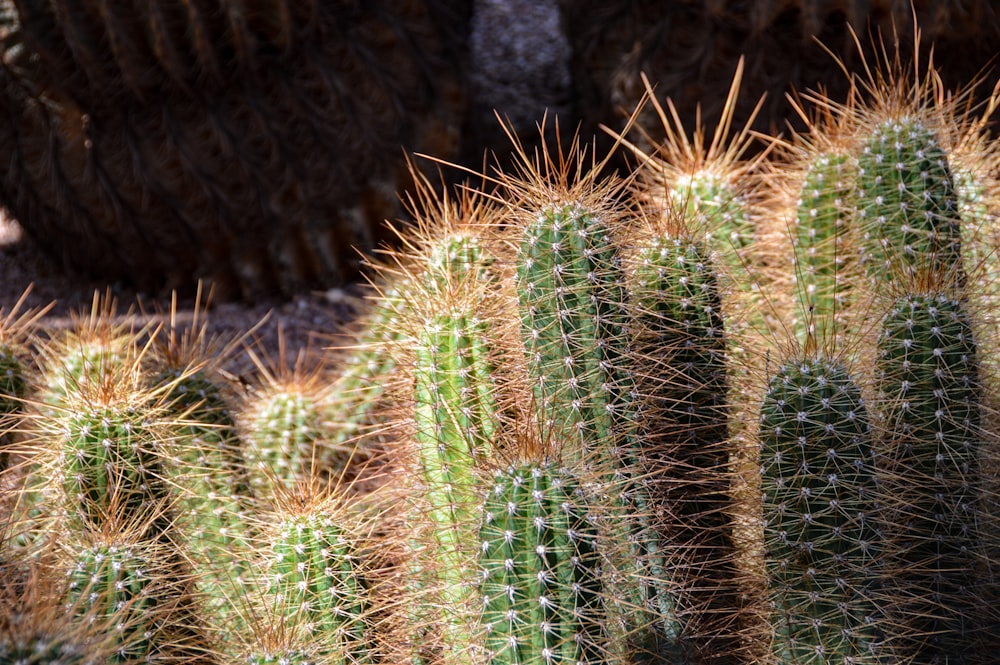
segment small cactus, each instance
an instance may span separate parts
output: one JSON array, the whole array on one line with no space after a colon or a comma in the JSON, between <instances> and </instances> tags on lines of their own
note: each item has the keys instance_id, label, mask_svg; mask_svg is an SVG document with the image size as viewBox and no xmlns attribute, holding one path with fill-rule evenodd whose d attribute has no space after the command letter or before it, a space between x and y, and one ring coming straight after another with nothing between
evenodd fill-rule
<instances>
[{"instance_id":1,"label":"small cactus","mask_svg":"<svg viewBox=\"0 0 1000 665\"><path fill-rule=\"evenodd\" d=\"M492 665L516 663L611 663L611 651L602 623L604 594L601 582L598 535L584 487L572 473L550 464L527 463L514 466L497 474L483 508L479 562L482 573L480 588L483 600L482 629L484 633L487 661Z\"/></svg>"},{"instance_id":2,"label":"small cactus","mask_svg":"<svg viewBox=\"0 0 1000 665\"><path fill-rule=\"evenodd\" d=\"M774 656L784 665L801 665L828 662L863 664L883 662L880 629L885 626L872 593L876 584L880 536L875 525L876 500L871 428L866 405L856 384L841 363L821 355L786 360L771 379L760 409L760 430L765 559Z\"/></svg>"}]
</instances>

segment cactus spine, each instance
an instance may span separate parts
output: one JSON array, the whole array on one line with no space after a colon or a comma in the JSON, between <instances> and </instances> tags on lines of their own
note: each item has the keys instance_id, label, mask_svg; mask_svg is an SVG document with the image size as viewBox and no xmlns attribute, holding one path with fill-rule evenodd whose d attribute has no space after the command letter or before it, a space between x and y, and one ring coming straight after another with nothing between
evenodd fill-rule
<instances>
[{"instance_id":1,"label":"cactus spine","mask_svg":"<svg viewBox=\"0 0 1000 665\"><path fill-rule=\"evenodd\" d=\"M870 422L860 391L842 364L824 357L805 357L785 362L770 381L760 409L760 429L765 556L775 659L784 665L835 663L882 663L879 611L873 596L880 539L874 523L875 482Z\"/></svg>"}]
</instances>

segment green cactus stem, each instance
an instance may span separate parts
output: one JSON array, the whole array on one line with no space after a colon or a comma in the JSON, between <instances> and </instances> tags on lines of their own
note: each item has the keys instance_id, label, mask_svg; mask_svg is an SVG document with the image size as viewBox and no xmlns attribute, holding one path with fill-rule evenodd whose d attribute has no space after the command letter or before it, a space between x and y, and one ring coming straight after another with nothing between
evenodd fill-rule
<instances>
[{"instance_id":1,"label":"green cactus stem","mask_svg":"<svg viewBox=\"0 0 1000 665\"><path fill-rule=\"evenodd\" d=\"M853 663L857 665L883 662L878 607L872 596L879 550L879 535L873 522L876 509L871 432L867 409L857 386L841 363L821 357L808 357L783 363L771 380L760 410L760 429L765 558L774 655L781 665L814 665L820 663Z\"/></svg>"},{"instance_id":2,"label":"green cactus stem","mask_svg":"<svg viewBox=\"0 0 1000 665\"><path fill-rule=\"evenodd\" d=\"M475 479L475 465L489 454L497 424L497 408L489 324L478 316L471 302L433 316L425 325L415 343L414 382L414 432L419 482L419 509L428 527L427 542L417 546L419 553L415 565L423 572L417 576L417 584L436 599L430 603L444 607L442 639L456 648L470 637L462 621L473 601L474 553L471 549L474 531L476 505L479 501ZM418 623L425 624L427 619L419 618Z\"/></svg>"},{"instance_id":3,"label":"green cactus stem","mask_svg":"<svg viewBox=\"0 0 1000 665\"><path fill-rule=\"evenodd\" d=\"M257 410L248 428L248 445L245 450L250 477L251 490L259 497L269 496L273 490L272 483L278 483L287 490L293 489L298 481L311 473L320 453L318 446L322 439L322 424L324 415L313 391L301 389L293 383L268 388L256 406Z\"/></svg>"},{"instance_id":4,"label":"green cactus stem","mask_svg":"<svg viewBox=\"0 0 1000 665\"><path fill-rule=\"evenodd\" d=\"M162 574L163 564L145 547L100 542L76 554L74 567L70 575L67 601L82 623L100 625L105 633L117 635L115 653L107 662L121 663L151 660L163 649L164 625L170 614L168 587L171 581Z\"/></svg>"},{"instance_id":5,"label":"green cactus stem","mask_svg":"<svg viewBox=\"0 0 1000 665\"><path fill-rule=\"evenodd\" d=\"M519 303L522 336L528 355L528 365L537 410L543 419L546 430L570 440L579 441L579 457L594 452L601 441L613 447L612 422L615 412L622 407L623 392L620 375L621 359L617 356L625 344L622 327L625 297L617 253L602 215L578 203L568 203L543 209L523 231L517 261L516 287Z\"/></svg>"},{"instance_id":6,"label":"green cactus stem","mask_svg":"<svg viewBox=\"0 0 1000 665\"><path fill-rule=\"evenodd\" d=\"M887 610L894 626L893 640L910 663L975 663L976 627L983 612L977 598L977 559L983 543L979 528L983 479L979 468L984 444L980 424L980 390L977 351L972 328L958 298L934 291L899 297L884 319L877 347L876 371L879 383L879 408L884 431L877 444L881 503L878 518L885 544Z\"/></svg>"},{"instance_id":7,"label":"green cactus stem","mask_svg":"<svg viewBox=\"0 0 1000 665\"><path fill-rule=\"evenodd\" d=\"M930 127L918 118L904 116L886 120L877 125L863 141L857 164L857 177L854 195L859 225L862 230L862 259L869 276L913 275L915 271L952 273L957 279L961 273L961 236L959 211L949 158Z\"/></svg>"},{"instance_id":8,"label":"green cactus stem","mask_svg":"<svg viewBox=\"0 0 1000 665\"><path fill-rule=\"evenodd\" d=\"M736 654L736 629L740 607L733 537L733 501L729 493L732 476L728 416L727 340L719 287L705 243L661 235L641 243L630 260L627 282L631 312L632 348L637 386L642 402L641 433L644 453L652 473L652 497L670 517L659 525L672 551L681 555L671 567L673 582L683 589L682 608L687 626L676 625L673 631L694 643L692 633L711 636L709 645L698 645L712 652Z\"/></svg>"},{"instance_id":9,"label":"green cactus stem","mask_svg":"<svg viewBox=\"0 0 1000 665\"><path fill-rule=\"evenodd\" d=\"M853 158L844 152L824 152L813 158L803 180L796 208L795 264L798 293L795 316L796 324L795 331L800 343L804 345L808 335L819 341L831 340L843 319L843 313L850 301L851 284L848 271L855 258L856 251L852 246L848 224L852 214L850 204L855 178L855 166Z\"/></svg>"},{"instance_id":10,"label":"green cactus stem","mask_svg":"<svg viewBox=\"0 0 1000 665\"><path fill-rule=\"evenodd\" d=\"M67 500L70 519L94 528L100 528L111 515L138 522L158 515L169 492L162 471L162 444L151 430L150 423L155 414L141 403L113 399L100 403L82 403L72 406L56 423L61 429L59 467L62 490Z\"/></svg>"},{"instance_id":11,"label":"green cactus stem","mask_svg":"<svg viewBox=\"0 0 1000 665\"><path fill-rule=\"evenodd\" d=\"M489 664L526 663L598 664L609 662L613 652L601 622L604 615L597 528L580 481L570 473L550 465L524 464L498 474L484 504L479 561L482 572L480 587L483 600L482 623Z\"/></svg>"},{"instance_id":12,"label":"green cactus stem","mask_svg":"<svg viewBox=\"0 0 1000 665\"><path fill-rule=\"evenodd\" d=\"M278 606L284 608L286 620L297 624L305 635L322 636L324 660L332 665L362 665L373 662L378 658L373 635L373 620L368 584L363 570L365 554L353 537L338 525L333 517L317 510L302 515L290 516L280 524L273 546L270 572L271 592L278 596Z\"/></svg>"}]
</instances>

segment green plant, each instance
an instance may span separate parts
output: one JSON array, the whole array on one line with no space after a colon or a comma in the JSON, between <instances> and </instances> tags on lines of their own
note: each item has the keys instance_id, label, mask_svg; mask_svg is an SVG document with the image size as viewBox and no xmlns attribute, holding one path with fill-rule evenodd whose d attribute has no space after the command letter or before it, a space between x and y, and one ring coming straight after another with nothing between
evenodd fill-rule
<instances>
[{"instance_id":1,"label":"green plant","mask_svg":"<svg viewBox=\"0 0 1000 665\"><path fill-rule=\"evenodd\" d=\"M876 445L880 503L876 521L884 543L885 605L894 627L892 636L898 651L913 662L975 662L979 576L978 561L984 544L981 535L983 478L980 468L984 444L980 424L980 385L977 348L969 319L959 298L943 289L919 289L895 300L882 322L877 347L878 408L882 429Z\"/></svg>"},{"instance_id":2,"label":"green plant","mask_svg":"<svg viewBox=\"0 0 1000 665\"><path fill-rule=\"evenodd\" d=\"M773 649L778 662L789 665L826 662L881 663L884 657L880 643L885 624L873 593L879 573L880 539L874 522L877 503L871 427L867 409L859 388L842 363L823 356L808 354L784 360L771 379L760 409L761 492L763 501L765 560Z\"/></svg>"},{"instance_id":3,"label":"green plant","mask_svg":"<svg viewBox=\"0 0 1000 665\"><path fill-rule=\"evenodd\" d=\"M497 473L484 505L479 562L482 572L480 590L484 604L481 621L485 638L486 658L490 664L529 663L613 663L613 651L604 628L605 598L601 580L597 525L584 486L574 474L549 463L523 463Z\"/></svg>"}]
</instances>

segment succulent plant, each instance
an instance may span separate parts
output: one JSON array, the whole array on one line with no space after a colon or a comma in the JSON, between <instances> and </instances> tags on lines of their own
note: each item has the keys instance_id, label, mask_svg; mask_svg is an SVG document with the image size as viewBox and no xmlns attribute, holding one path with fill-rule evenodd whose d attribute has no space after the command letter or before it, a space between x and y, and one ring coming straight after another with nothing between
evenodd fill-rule
<instances>
[{"instance_id":1,"label":"succulent plant","mask_svg":"<svg viewBox=\"0 0 1000 665\"><path fill-rule=\"evenodd\" d=\"M876 525L877 498L870 418L859 388L843 364L823 355L787 358L770 379L760 410L760 450L766 574L774 657L787 665L823 662L880 663L887 657L881 642L885 623L874 595L879 579L880 534Z\"/></svg>"},{"instance_id":2,"label":"succulent plant","mask_svg":"<svg viewBox=\"0 0 1000 665\"><path fill-rule=\"evenodd\" d=\"M491 664L526 663L603 663L614 662L603 623L605 595L601 580L598 533L584 487L572 473L552 465L529 463L512 467L497 474L483 509L479 562L483 574L479 589L483 599L482 627L485 637L486 659Z\"/></svg>"}]
</instances>

